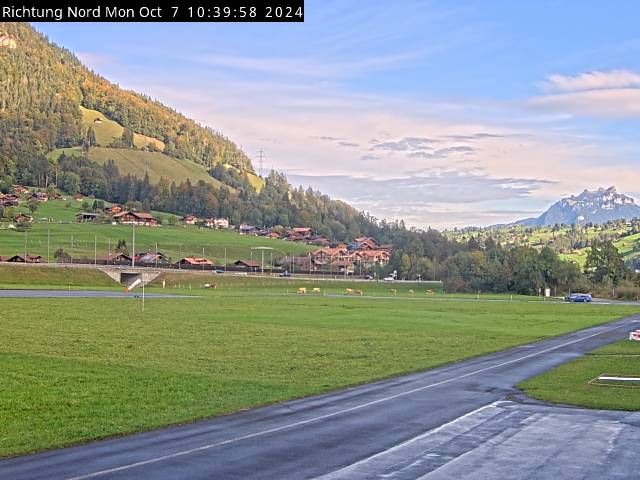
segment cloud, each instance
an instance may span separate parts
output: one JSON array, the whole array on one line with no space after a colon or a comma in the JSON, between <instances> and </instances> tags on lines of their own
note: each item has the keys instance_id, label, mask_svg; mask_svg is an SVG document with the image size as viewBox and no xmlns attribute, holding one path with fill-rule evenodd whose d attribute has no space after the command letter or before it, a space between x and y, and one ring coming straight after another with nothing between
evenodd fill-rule
<instances>
[{"instance_id":1,"label":"cloud","mask_svg":"<svg viewBox=\"0 0 640 480\"><path fill-rule=\"evenodd\" d=\"M529 104L536 108L555 110L580 116L612 118L631 118L640 117L640 89L627 88L609 89L584 91L533 98Z\"/></svg>"},{"instance_id":2,"label":"cloud","mask_svg":"<svg viewBox=\"0 0 640 480\"><path fill-rule=\"evenodd\" d=\"M574 116L613 118L632 118L640 116L640 74L627 70L611 70L587 72L573 76L568 76L556 74L549 76L543 86L552 93L531 99L529 104L535 108L555 111Z\"/></svg>"},{"instance_id":3,"label":"cloud","mask_svg":"<svg viewBox=\"0 0 640 480\"><path fill-rule=\"evenodd\" d=\"M346 147L359 147L359 144L354 142L344 141L341 141L337 142L339 146Z\"/></svg>"},{"instance_id":4,"label":"cloud","mask_svg":"<svg viewBox=\"0 0 640 480\"><path fill-rule=\"evenodd\" d=\"M640 87L640 74L627 70L612 70L608 71L598 71L588 72L573 76L568 76L556 74L549 76L545 86L551 90L569 92L611 89L616 89L632 87Z\"/></svg>"},{"instance_id":5,"label":"cloud","mask_svg":"<svg viewBox=\"0 0 640 480\"><path fill-rule=\"evenodd\" d=\"M345 60L293 57L270 57L262 56L258 57L222 54L218 53L193 56L190 58L193 62L226 69L269 74L279 76L313 77L332 78L343 78L378 70L383 70L398 66L421 57L424 52L409 51L369 57L344 59Z\"/></svg>"},{"instance_id":6,"label":"cloud","mask_svg":"<svg viewBox=\"0 0 640 480\"><path fill-rule=\"evenodd\" d=\"M373 145L370 149L374 150L403 151L413 151L431 149L431 144L436 143L437 140L421 137L406 137L396 141L381 142Z\"/></svg>"}]
</instances>

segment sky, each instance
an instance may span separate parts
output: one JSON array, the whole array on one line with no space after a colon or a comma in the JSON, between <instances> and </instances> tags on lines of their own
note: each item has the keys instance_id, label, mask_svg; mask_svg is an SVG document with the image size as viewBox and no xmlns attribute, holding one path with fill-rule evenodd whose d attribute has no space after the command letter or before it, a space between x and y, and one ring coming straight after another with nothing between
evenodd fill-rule
<instances>
[{"instance_id":1,"label":"sky","mask_svg":"<svg viewBox=\"0 0 640 480\"><path fill-rule=\"evenodd\" d=\"M86 65L122 87L144 93L217 130L239 144L259 169L259 151L263 150L263 174L273 168L285 172L292 184L310 186L383 219L403 219L410 226L444 228L494 225L537 215L561 197L603 187L616 186L620 191L640 199L640 33L640 3L632 0L614 2L541 0L535 2L491 1L428 1L306 0L304 24L196 24L38 23L33 25L55 42L75 52Z\"/></svg>"}]
</instances>

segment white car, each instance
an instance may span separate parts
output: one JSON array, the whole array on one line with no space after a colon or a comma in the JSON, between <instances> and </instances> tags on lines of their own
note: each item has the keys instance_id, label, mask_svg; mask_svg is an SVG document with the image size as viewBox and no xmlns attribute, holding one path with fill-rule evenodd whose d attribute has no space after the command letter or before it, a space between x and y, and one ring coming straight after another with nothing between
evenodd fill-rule
<instances>
[{"instance_id":1,"label":"white car","mask_svg":"<svg viewBox=\"0 0 640 480\"><path fill-rule=\"evenodd\" d=\"M391 276L388 276L383 278L383 281L390 282L394 281L395 279L395 278Z\"/></svg>"}]
</instances>

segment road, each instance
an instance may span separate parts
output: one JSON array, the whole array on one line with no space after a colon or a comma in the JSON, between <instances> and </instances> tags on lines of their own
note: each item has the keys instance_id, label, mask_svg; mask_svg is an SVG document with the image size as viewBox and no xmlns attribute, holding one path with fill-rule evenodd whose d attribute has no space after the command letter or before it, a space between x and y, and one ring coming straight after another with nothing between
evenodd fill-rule
<instances>
[{"instance_id":1,"label":"road","mask_svg":"<svg viewBox=\"0 0 640 480\"><path fill-rule=\"evenodd\" d=\"M139 298L141 294L140 290L133 292L98 290L64 290L8 289L4 290L0 288L0 298ZM145 299L158 298L194 298L193 296L151 293L145 293Z\"/></svg>"},{"instance_id":2,"label":"road","mask_svg":"<svg viewBox=\"0 0 640 480\"><path fill-rule=\"evenodd\" d=\"M206 421L7 460L0 462L0 477L14 480L89 479L302 479L315 478L325 480L479 478L553 478L593 480L635 477L640 469L640 461L635 453L640 447L640 419L637 414L592 411L533 405L507 400L517 394L513 385L605 344L625 338L629 331L640 327L640 315L596 327L423 372L360 386L342 391L261 408Z\"/></svg>"}]
</instances>

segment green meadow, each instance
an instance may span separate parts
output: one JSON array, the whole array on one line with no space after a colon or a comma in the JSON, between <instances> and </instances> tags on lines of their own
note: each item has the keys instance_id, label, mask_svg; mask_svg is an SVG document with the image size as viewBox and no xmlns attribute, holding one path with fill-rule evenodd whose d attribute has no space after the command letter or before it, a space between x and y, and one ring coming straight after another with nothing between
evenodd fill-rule
<instances>
[{"instance_id":1,"label":"green meadow","mask_svg":"<svg viewBox=\"0 0 640 480\"><path fill-rule=\"evenodd\" d=\"M60 247L74 258L103 258L113 251L119 240L125 240L130 252L133 247L133 227L107 224L75 223L75 215L81 211L82 202L71 200L56 200L42 203L33 216L38 219L26 233L0 227L0 255L9 256L20 253L37 254L54 261L53 254ZM174 261L187 256L203 256L223 265L226 256L228 264L240 259L262 258L260 252L252 251L252 247L269 247L274 250L266 253L265 266L270 262L287 254L302 255L318 248L309 245L251 236L240 236L237 232L178 225L174 226L165 225L158 227L135 227L136 252L147 251L155 251L156 248ZM27 208L22 206L17 210L28 213ZM159 212L153 213L162 217L168 216ZM53 218L52 223L43 220Z\"/></svg>"},{"instance_id":2,"label":"green meadow","mask_svg":"<svg viewBox=\"0 0 640 480\"><path fill-rule=\"evenodd\" d=\"M640 342L634 342L626 340L596 350L546 373L524 382L519 385L529 396L538 399L561 404L568 404L591 408L640 411L640 383L621 385L596 385L590 382L602 374L617 376L640 376Z\"/></svg>"},{"instance_id":3,"label":"green meadow","mask_svg":"<svg viewBox=\"0 0 640 480\"><path fill-rule=\"evenodd\" d=\"M637 307L531 302L518 298L511 301L475 301L472 296L456 299L434 291L432 295L394 283L395 296L383 282L317 282L299 279L272 279L234 275L165 276L166 289L150 286L147 291L190 292L198 297L181 299L147 299L143 313L140 298L104 299L0 299L0 328L3 340L0 344L0 392L0 455L9 456L204 418L345 387L431 367L594 325L639 311ZM294 291L302 286L322 288L322 294L297 295ZM363 288L364 297L346 295L346 288ZM203 279L214 279L217 289L202 289ZM0 284L5 283L7 272L0 271ZM43 273L40 281L56 283Z\"/></svg>"}]
</instances>

